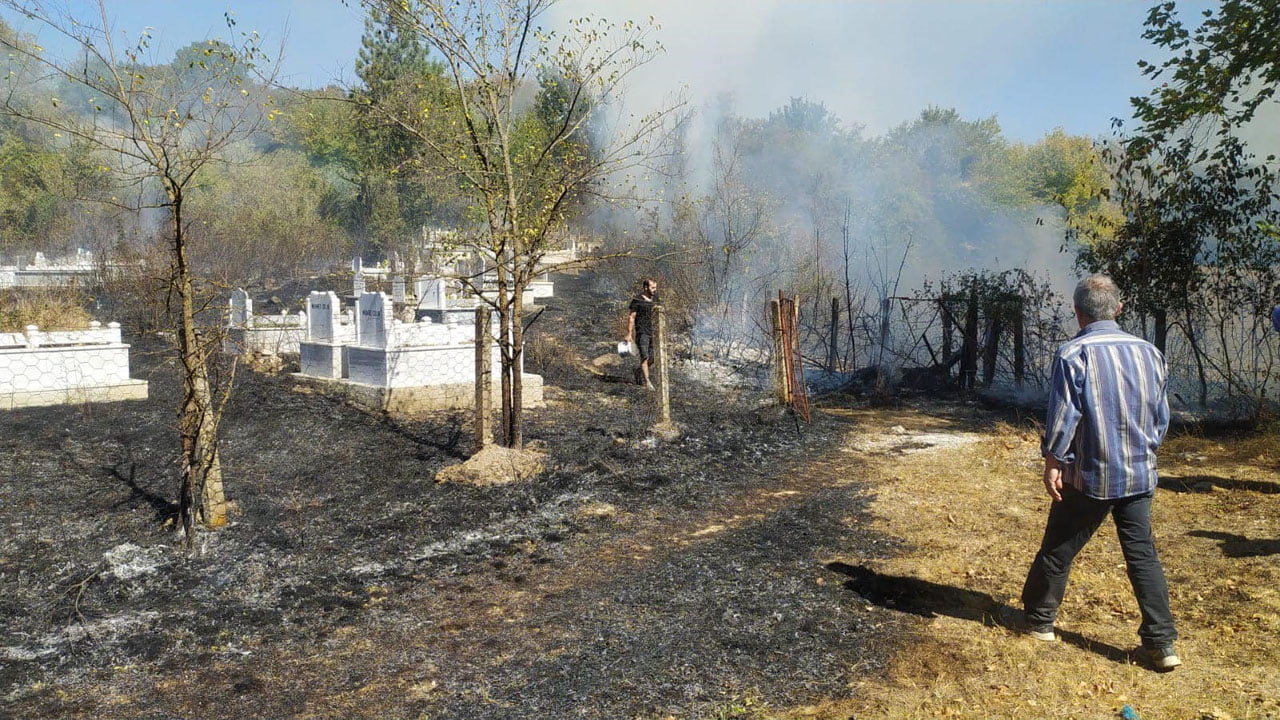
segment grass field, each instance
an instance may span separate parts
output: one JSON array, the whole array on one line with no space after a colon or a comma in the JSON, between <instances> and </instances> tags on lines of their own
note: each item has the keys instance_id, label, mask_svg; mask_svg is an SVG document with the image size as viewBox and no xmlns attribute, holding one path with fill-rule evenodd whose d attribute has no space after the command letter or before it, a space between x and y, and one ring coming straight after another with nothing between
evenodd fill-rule
<instances>
[{"instance_id":1,"label":"grass field","mask_svg":"<svg viewBox=\"0 0 1280 720\"><path fill-rule=\"evenodd\" d=\"M874 600L896 602L922 616L917 638L894 658L887 677L856 681L851 700L756 713L781 718L1116 718L1127 704L1142 718L1280 718L1280 447L1274 430L1242 437L1206 437L1191 432L1173 433L1162 450L1162 478L1153 513L1154 532L1169 581L1184 666L1170 673L1155 673L1136 661L1138 614L1112 524L1108 520L1077 559L1058 621L1060 642L1051 644L1012 634L992 621L992 612L1003 603L1017 607L1021 584L1038 544L1049 501L1040 482L1039 429L1032 421L996 426L917 412L853 411L859 425L875 432L854 439L870 457L877 497L872 510L881 529L906 540L908 552L874 566L879 592L863 592ZM831 568L857 564L853 559L833 558Z\"/></svg>"}]
</instances>

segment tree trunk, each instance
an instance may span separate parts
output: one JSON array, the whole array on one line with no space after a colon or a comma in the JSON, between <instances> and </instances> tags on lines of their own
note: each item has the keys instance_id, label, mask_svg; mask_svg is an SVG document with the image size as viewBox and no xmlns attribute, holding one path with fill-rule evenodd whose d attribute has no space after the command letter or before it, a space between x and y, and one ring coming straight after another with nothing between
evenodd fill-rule
<instances>
[{"instance_id":1,"label":"tree trunk","mask_svg":"<svg viewBox=\"0 0 1280 720\"><path fill-rule=\"evenodd\" d=\"M173 269L172 279L181 304L177 332L179 355L183 373L184 400L180 410L179 425L182 452L180 460L181 483L180 494L180 513L189 543L193 524L198 522L209 528L222 527L226 522L226 507L218 447L218 409L215 405L208 374L207 350L197 334L194 313L194 288L187 256L182 218L183 195L179 188L169 187L168 192L171 205Z\"/></svg>"}]
</instances>

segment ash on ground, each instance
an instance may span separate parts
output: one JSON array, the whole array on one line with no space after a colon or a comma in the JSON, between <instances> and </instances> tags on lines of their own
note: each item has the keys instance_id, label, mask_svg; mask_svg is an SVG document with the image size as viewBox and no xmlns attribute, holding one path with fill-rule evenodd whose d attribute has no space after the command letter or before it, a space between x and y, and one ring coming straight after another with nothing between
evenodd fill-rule
<instances>
[{"instance_id":1,"label":"ash on ground","mask_svg":"<svg viewBox=\"0 0 1280 720\"><path fill-rule=\"evenodd\" d=\"M460 412L401 422L368 414L321 394L299 391L288 376L242 372L222 427L226 490L238 507L227 528L198 535L190 553L173 530L178 376L156 340L135 339L134 374L151 380L151 399L127 403L27 409L0 414L0 589L0 701L14 718L305 717L603 718L701 715L744 695L777 705L843 695L856 674L878 672L909 619L852 595L822 566L832 556L872 559L894 552L894 541L869 530L857 461L838 451L851 426L821 412L811 427L758 411L762 396L719 377L675 384L672 413L683 432L674 442L645 442L656 417L653 394L631 384L610 382L553 352L529 369L547 377L547 407L526 413L526 437L546 445L547 469L533 480L492 487L432 482L437 471L466 457L469 418ZM622 305L591 294L588 281L565 279L532 332L531 345L555 343L590 358Z\"/></svg>"}]
</instances>

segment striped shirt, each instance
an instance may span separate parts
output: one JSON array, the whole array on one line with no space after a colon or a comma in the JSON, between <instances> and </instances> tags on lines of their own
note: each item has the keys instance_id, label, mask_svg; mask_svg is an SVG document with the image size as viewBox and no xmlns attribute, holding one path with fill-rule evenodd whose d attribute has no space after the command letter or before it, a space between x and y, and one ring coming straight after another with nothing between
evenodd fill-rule
<instances>
[{"instance_id":1,"label":"striped shirt","mask_svg":"<svg viewBox=\"0 0 1280 720\"><path fill-rule=\"evenodd\" d=\"M1168 427L1169 413L1166 395L1167 374L1164 356L1151 344L1120 330L1115 321L1097 321L1085 326L1074 338L1060 347L1054 361L1042 455L1051 455L1063 463L1063 482L1096 499L1115 499L1152 492L1157 484L1156 453Z\"/></svg>"}]
</instances>

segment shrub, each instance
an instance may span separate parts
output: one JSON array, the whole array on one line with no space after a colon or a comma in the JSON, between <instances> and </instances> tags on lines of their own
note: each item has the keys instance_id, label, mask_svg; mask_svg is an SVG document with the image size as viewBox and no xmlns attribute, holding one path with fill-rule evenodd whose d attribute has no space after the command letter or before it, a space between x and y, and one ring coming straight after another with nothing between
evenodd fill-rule
<instances>
[{"instance_id":1,"label":"shrub","mask_svg":"<svg viewBox=\"0 0 1280 720\"><path fill-rule=\"evenodd\" d=\"M86 328L91 318L85 307L86 297L79 289L72 287L36 287L32 288L16 288L0 290L0 332L22 332L28 324L38 326L43 330L68 330Z\"/></svg>"}]
</instances>

